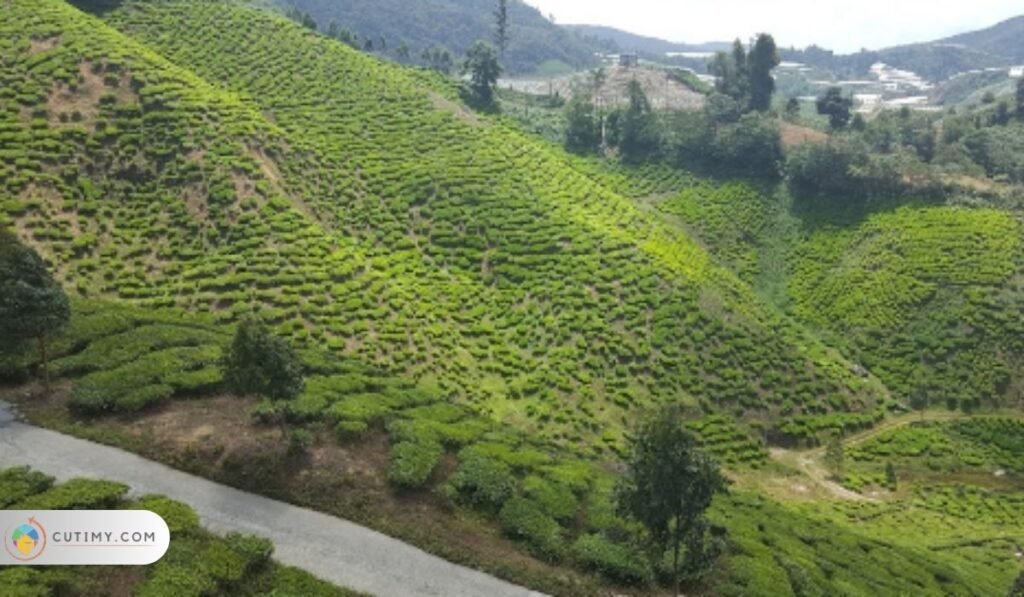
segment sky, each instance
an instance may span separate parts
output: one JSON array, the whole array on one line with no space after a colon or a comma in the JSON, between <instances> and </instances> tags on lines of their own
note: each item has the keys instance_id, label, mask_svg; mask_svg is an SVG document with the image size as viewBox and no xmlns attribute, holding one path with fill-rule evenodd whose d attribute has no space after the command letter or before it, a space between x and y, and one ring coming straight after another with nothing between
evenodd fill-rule
<instances>
[{"instance_id":1,"label":"sky","mask_svg":"<svg viewBox=\"0 0 1024 597\"><path fill-rule=\"evenodd\" d=\"M623 1L596 0L524 0L562 24L599 24L677 42L730 41L738 37L745 40L760 32L771 32L780 46L801 48L814 43L843 53L937 39L958 33L984 28L1011 17L1024 14L1024 4L1019 0L636 0Z\"/></svg>"}]
</instances>

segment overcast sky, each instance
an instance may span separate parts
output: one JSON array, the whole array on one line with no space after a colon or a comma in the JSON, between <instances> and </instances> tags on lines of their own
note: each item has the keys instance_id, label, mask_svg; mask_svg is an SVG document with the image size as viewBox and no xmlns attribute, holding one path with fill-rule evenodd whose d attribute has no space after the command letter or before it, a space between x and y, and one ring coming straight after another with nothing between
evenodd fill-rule
<instances>
[{"instance_id":1,"label":"overcast sky","mask_svg":"<svg viewBox=\"0 0 1024 597\"><path fill-rule=\"evenodd\" d=\"M1019 0L672 0L524 0L564 24L598 24L679 42L729 41L737 37L745 40L758 32L771 32L781 46L803 47L813 43L842 52L856 51L863 47L874 49L906 43L931 40L992 25L1002 20L1024 13L1024 3Z\"/></svg>"}]
</instances>

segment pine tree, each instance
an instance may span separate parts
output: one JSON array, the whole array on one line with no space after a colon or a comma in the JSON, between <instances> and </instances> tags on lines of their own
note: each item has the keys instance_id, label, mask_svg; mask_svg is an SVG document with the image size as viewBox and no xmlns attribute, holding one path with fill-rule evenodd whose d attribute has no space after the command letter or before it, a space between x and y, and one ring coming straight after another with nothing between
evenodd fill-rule
<instances>
[{"instance_id":1,"label":"pine tree","mask_svg":"<svg viewBox=\"0 0 1024 597\"><path fill-rule=\"evenodd\" d=\"M748 75L749 103L750 109L763 112L768 110L771 104L771 99L775 89L775 81L770 72L780 63L780 59L776 44L772 36L767 34L759 34L746 59Z\"/></svg>"},{"instance_id":2,"label":"pine tree","mask_svg":"<svg viewBox=\"0 0 1024 597\"><path fill-rule=\"evenodd\" d=\"M503 57L510 39L509 37L507 0L499 0L494 13L495 21L495 43L502 57Z\"/></svg>"}]
</instances>

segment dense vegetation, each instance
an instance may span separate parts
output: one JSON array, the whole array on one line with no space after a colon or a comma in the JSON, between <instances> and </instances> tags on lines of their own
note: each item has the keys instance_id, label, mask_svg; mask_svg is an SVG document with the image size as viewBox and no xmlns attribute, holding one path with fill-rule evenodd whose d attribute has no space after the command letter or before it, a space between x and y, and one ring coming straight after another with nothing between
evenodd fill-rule
<instances>
[{"instance_id":1,"label":"dense vegetation","mask_svg":"<svg viewBox=\"0 0 1024 597\"><path fill-rule=\"evenodd\" d=\"M5 212L78 291L113 296L147 305L206 309L229 321L261 304L263 319L302 344L325 346L438 386L443 392L493 418L522 425L561 441L617 446L625 412L670 397L709 413L724 409L772 414L782 403L809 416L837 408L868 409L877 399L876 391L792 324L758 304L747 288L685 236L608 188L583 176L555 150L457 106L442 81L379 62L276 17L224 3L132 4L106 15L114 24L154 44L168 57L234 89L220 91L115 31L54 2L17 14L4 39L19 51L8 58L5 150ZM284 88L276 82L303 62L313 74ZM826 406L814 398L822 393L836 397ZM213 27L237 19L238 27Z\"/></svg>"},{"instance_id":2,"label":"dense vegetation","mask_svg":"<svg viewBox=\"0 0 1024 597\"><path fill-rule=\"evenodd\" d=\"M84 595L105 593L115 586L127 593L147 597L179 597L218 594L244 595L347 596L355 593L330 585L298 569L282 566L271 560L273 545L267 539L234 533L221 538L200 527L197 515L186 505L160 496L126 497L128 486L103 480L75 479L56 485L53 478L27 468L0 469L0 509L139 509L153 511L163 517L171 532L172 538L168 552L162 559L139 574L130 567L5 567L0 573L5 595L29 596L61 594Z\"/></svg>"},{"instance_id":3,"label":"dense vegetation","mask_svg":"<svg viewBox=\"0 0 1024 597\"><path fill-rule=\"evenodd\" d=\"M76 420L127 425L163 408L228 392L261 394L250 412L254 425L282 424L289 453L265 468L223 460L251 474L232 477L246 489L266 491L262 480L326 443L364 453L378 449L387 487L397 495L440 501L449 515L479 519L545 562L596 571L613 582L641 585L669 579L673 562L646 558L647 533L615 511L616 467L634 419L664 402L680 406L699 446L740 480L796 475L769 460L766 442L814 444L875 425L900 405L976 409L1019 402L1024 374L1024 245L1018 193L1021 126L1010 104L994 103L956 114L897 113L839 123L823 142L783 144L788 129L772 111L768 73L777 56L766 38L752 54L722 55L719 66L730 76L696 113L657 113L637 89L614 118L570 101L567 114L582 123L578 157L521 130L511 119L467 108L461 83L437 73L387 63L291 19L232 2L119 2L90 17L57 0L8 1L0 28L0 223L41 254L73 299L73 320L50 350ZM697 590L734 594L989 594L1008 587L1015 564L1003 553L1019 527L996 533L1019 500L1013 493L905 481L907 468L919 474L917 427L894 432L892 459L875 441L847 448L845 485L858 489L889 486L888 464L906 494L881 504L785 503L739 489L711 505L708 541L723 549L717 567ZM1016 472L1020 424L979 420L927 432L928 439L970 459L963 467L946 451L934 456L940 473L992 465ZM231 335L251 315L269 327L238 337L277 356L287 392L238 384ZM3 378L25 378L38 356L0 357ZM969 544L969 533L991 533L992 542ZM918 510L935 528L916 528Z\"/></svg>"}]
</instances>

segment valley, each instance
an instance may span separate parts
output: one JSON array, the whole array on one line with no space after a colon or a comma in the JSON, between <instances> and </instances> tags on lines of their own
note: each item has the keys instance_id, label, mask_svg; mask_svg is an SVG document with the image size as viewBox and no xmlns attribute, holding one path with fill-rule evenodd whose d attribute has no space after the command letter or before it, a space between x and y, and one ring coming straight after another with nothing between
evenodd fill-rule
<instances>
[{"instance_id":1,"label":"valley","mask_svg":"<svg viewBox=\"0 0 1024 597\"><path fill-rule=\"evenodd\" d=\"M592 29L569 33L537 15L526 21L547 37L572 36L578 72L550 82L492 81L493 103L482 100L473 72L462 78L330 36L322 22L376 28L388 16L352 3L354 14L324 2L295 2L318 27L297 22L272 2L0 0L0 314L33 308L16 302L18 255L32 253L67 296L65 325L22 342L1 326L0 403L12 403L18 422L0 421L0 442L16 429L97 454L97 463L77 459L72 475L0 453L0 505L29 504L61 483L112 483L94 504L124 507L139 498L120 481L193 503L168 505L169 516L190 520L162 563L123 574L122 588L99 589L92 573L0 568L0 580L29 594L667 594L677 579L671 552L623 504L623 480L635 472L639 424L653 416L679 416L678 425L727 480L684 549L686 595L1004 595L1021 572L1024 517L1024 102L1018 108L1009 63L997 75L965 74L943 82L877 70L878 85L896 84L895 95L927 94L953 112L898 109L860 111L841 83L832 106L823 95L840 80L839 58L828 64L805 51L795 68L771 40L759 39L736 67L734 53L718 55L719 77L702 80L648 58L634 68L607 64L598 82ZM239 392L231 364L252 322L300 378L288 392ZM248 502L298 518L324 543L333 533L368 533L310 560L276 522L250 526L240 513ZM120 458L190 486L214 487L222 501L154 482L160 475L120 478ZM236 545L237 536L214 533L257 532L278 543L279 564ZM756 62L770 41L770 92L759 106ZM832 77L794 108L786 100L819 76ZM509 47L509 64L537 62ZM729 48L650 47L672 53Z\"/></svg>"}]
</instances>

